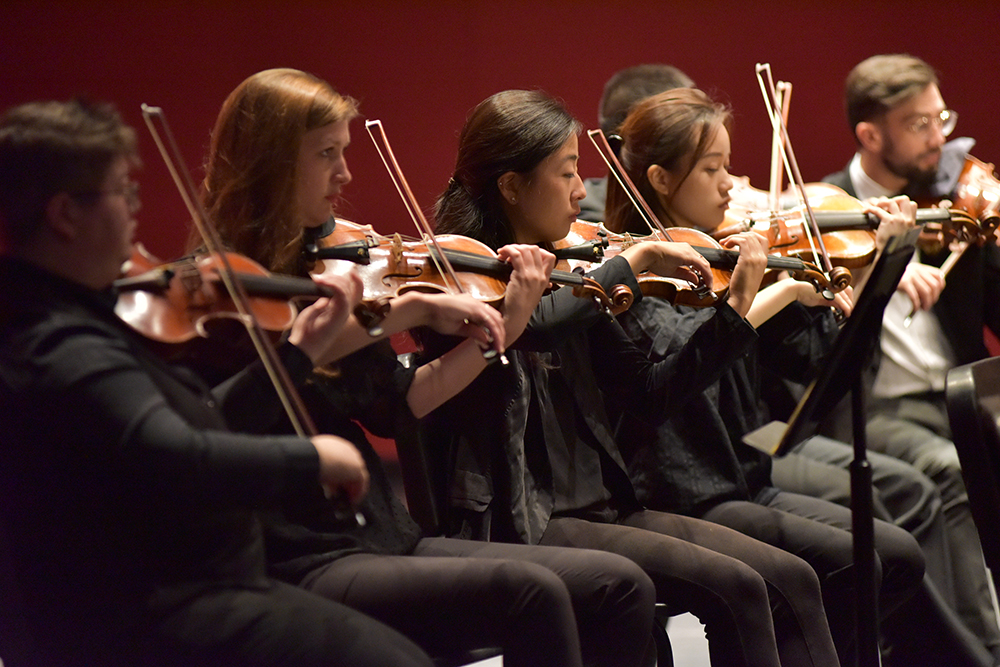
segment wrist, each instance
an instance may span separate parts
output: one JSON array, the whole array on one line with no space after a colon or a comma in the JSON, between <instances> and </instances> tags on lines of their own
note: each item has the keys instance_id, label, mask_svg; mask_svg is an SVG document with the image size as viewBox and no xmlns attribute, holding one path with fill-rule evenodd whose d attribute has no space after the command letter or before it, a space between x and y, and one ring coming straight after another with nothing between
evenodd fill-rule
<instances>
[{"instance_id":1,"label":"wrist","mask_svg":"<svg viewBox=\"0 0 1000 667\"><path fill-rule=\"evenodd\" d=\"M647 271L650 265L648 254L650 249L644 242L631 246L623 250L620 254L629 264L634 275L638 275L643 272Z\"/></svg>"}]
</instances>

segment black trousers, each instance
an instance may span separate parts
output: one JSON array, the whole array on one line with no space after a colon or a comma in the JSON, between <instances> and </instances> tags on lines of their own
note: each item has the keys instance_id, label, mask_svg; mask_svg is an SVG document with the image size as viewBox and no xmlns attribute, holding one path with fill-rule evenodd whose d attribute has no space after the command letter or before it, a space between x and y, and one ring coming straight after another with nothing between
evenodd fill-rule
<instances>
[{"instance_id":1,"label":"black trousers","mask_svg":"<svg viewBox=\"0 0 1000 667\"><path fill-rule=\"evenodd\" d=\"M32 653L38 658L23 664L39 667L68 666L109 667L219 667L233 665L253 667L382 667L392 665L411 667L432 667L432 662L425 652L399 632L357 611L285 583L270 581L254 587L219 586L190 597L178 596L176 600L164 595L155 597L153 615L157 620L150 632L109 640L110 628L95 628L96 634L104 637L92 647L77 646L75 652L60 655L44 654L53 646L44 644L46 637L37 637L39 650Z\"/></svg>"},{"instance_id":2,"label":"black trousers","mask_svg":"<svg viewBox=\"0 0 1000 667\"><path fill-rule=\"evenodd\" d=\"M579 665L582 657L587 665L634 666L641 663L652 636L654 590L652 582L635 563L614 554L572 549L471 541L446 538L424 538L411 556L357 554L343 557L313 572L300 584L308 590L358 609L397 629L433 655L446 654L458 649L501 646L506 667Z\"/></svg>"},{"instance_id":3,"label":"black trousers","mask_svg":"<svg viewBox=\"0 0 1000 667\"><path fill-rule=\"evenodd\" d=\"M565 517L552 517L541 540L543 544L599 549L623 555L638 563L655 583L657 600L667 604L675 614L690 610L705 626L714 667L799 665L832 666L839 664L823 610L819 581L810 566L798 557L721 526L693 518L653 511L637 511L613 525Z\"/></svg>"},{"instance_id":4,"label":"black trousers","mask_svg":"<svg viewBox=\"0 0 1000 667\"><path fill-rule=\"evenodd\" d=\"M819 577L829 624L843 665L854 664L856 632L853 621L854 599L853 541L850 533L851 513L849 509L820 499L779 491L765 504L743 501L722 502L704 513L702 518L728 527L799 556L813 567ZM875 522L876 577L880 614L884 618L912 596L920 585L924 572L923 556L915 539L903 529L881 521Z\"/></svg>"}]
</instances>

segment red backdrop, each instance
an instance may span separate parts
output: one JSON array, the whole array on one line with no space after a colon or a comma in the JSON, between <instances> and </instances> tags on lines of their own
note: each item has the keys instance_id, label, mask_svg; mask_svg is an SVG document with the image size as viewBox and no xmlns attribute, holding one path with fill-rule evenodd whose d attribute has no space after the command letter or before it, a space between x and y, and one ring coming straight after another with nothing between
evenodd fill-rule
<instances>
[{"instance_id":1,"label":"red backdrop","mask_svg":"<svg viewBox=\"0 0 1000 667\"><path fill-rule=\"evenodd\" d=\"M798 0L763 3L729 0L715 2L634 0L628 3L593 0L454 0L276 1L109 0L97 1L5 0L0 11L0 107L43 98L63 99L78 94L115 101L128 121L139 127L145 166L139 237L155 254L167 259L181 250L187 216L142 123L139 104L163 106L187 161L197 178L215 116L225 96L246 76L265 67L288 66L311 71L359 100L365 117L382 119L398 158L420 202L429 209L451 173L457 134L468 111L486 96L508 87L540 88L560 97L588 127L596 125L596 104L604 82L616 69L643 62L670 62L682 68L703 88L736 109L733 172L749 175L754 186L767 187L769 133L753 66L768 61L777 79L793 83L790 129L804 177L813 181L843 166L854 149L841 108L841 83L852 65L873 53L906 51L924 58L940 71L945 99L961 116L957 133L979 139L974 154L987 161L1000 161L1000 139L995 111L1000 65L991 36L1000 24L1000 4L993 0L885 0L881 2ZM354 176L342 214L386 233L411 227L361 123L354 123L349 161ZM596 152L583 141L581 169L585 176L602 172Z\"/></svg>"},{"instance_id":2,"label":"red backdrop","mask_svg":"<svg viewBox=\"0 0 1000 667\"><path fill-rule=\"evenodd\" d=\"M703 88L735 109L733 173L748 175L756 187L767 187L770 136L754 70L756 63L770 63L776 79L792 82L790 133L804 178L814 181L844 165L854 149L841 106L842 80L853 65L874 53L908 52L923 58L939 69L945 101L961 115L957 134L977 137L976 157L1000 162L1000 139L995 111L1000 68L993 37L1000 22L1000 4L993 0L884 0L880 1L786 0L755 4L746 0L633 0L627 3L596 0L407 0L103 1L4 0L0 13L0 108L36 99L64 99L77 94L116 102L128 122L139 128L145 162L139 240L164 260L182 251L187 214L141 121L140 103L163 106L189 167L198 179L214 118L225 96L245 77L261 69L284 66L307 70L328 80L340 91L358 98L365 117L380 118L419 201L429 210L451 172L458 132L469 110L488 95L507 88L541 88L561 98L588 128L596 125L596 106L604 81L618 69L643 62L668 62L681 67ZM349 161L354 177L341 214L385 233L412 228L361 123L355 123ZM589 142L583 142L581 169L586 177L604 172Z\"/></svg>"}]
</instances>

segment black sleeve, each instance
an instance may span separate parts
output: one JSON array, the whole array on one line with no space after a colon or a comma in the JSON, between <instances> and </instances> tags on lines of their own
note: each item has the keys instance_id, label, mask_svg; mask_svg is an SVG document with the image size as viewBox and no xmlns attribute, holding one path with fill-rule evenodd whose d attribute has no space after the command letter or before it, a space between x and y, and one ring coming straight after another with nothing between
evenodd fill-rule
<instances>
[{"instance_id":1,"label":"black sleeve","mask_svg":"<svg viewBox=\"0 0 1000 667\"><path fill-rule=\"evenodd\" d=\"M346 418L357 420L369 431L378 437L395 438L400 428L411 427L415 419L409 407L406 396L416 371L416 365L408 367L401 365L388 339L368 346L343 359L337 366L335 375L327 378L317 378L316 382L327 403L338 408Z\"/></svg>"},{"instance_id":2,"label":"black sleeve","mask_svg":"<svg viewBox=\"0 0 1000 667\"><path fill-rule=\"evenodd\" d=\"M285 414L276 389L262 361L257 360L245 369L214 388L213 392L230 428L235 431L254 433L265 433L273 429ZM313 367L311 358L291 343L285 343L275 350L295 389L301 388L311 374Z\"/></svg>"},{"instance_id":3,"label":"black sleeve","mask_svg":"<svg viewBox=\"0 0 1000 667\"><path fill-rule=\"evenodd\" d=\"M984 311L984 323L1000 339L1000 248L991 242L984 246L984 299L983 303Z\"/></svg>"},{"instance_id":4,"label":"black sleeve","mask_svg":"<svg viewBox=\"0 0 1000 667\"><path fill-rule=\"evenodd\" d=\"M73 331L50 339L45 365L50 391L66 396L81 437L96 445L98 454L128 470L134 482L166 497L202 498L209 502L260 508L317 487L318 455L309 440L293 437L264 437L236 434L225 430L192 426L204 415L214 413L221 427L221 422L208 394L202 396L180 382L171 385L170 374L142 364L126 341L95 332Z\"/></svg>"},{"instance_id":5,"label":"black sleeve","mask_svg":"<svg viewBox=\"0 0 1000 667\"><path fill-rule=\"evenodd\" d=\"M514 345L519 349L540 350L549 349L558 342L600 321L609 319L610 315L597 307L592 300L575 296L570 288L560 288L543 297L533 313L526 330ZM623 284L630 288L637 302L642 298L641 291L629 264L624 258L614 257L586 275L596 280L608 293L617 285Z\"/></svg>"},{"instance_id":6,"label":"black sleeve","mask_svg":"<svg viewBox=\"0 0 1000 667\"><path fill-rule=\"evenodd\" d=\"M591 328L590 339L594 371L605 397L614 405L654 422L683 408L687 399L698 394L718 380L722 372L746 352L756 339L755 331L728 306L723 306L711 317L702 323L679 349L672 350L660 360L654 362L632 342L617 321Z\"/></svg>"}]
</instances>

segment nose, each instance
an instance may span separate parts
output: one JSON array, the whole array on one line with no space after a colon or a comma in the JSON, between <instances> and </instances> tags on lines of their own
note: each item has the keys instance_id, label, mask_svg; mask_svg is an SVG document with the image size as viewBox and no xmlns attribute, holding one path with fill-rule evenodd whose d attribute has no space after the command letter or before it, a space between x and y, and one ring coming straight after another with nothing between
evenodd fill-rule
<instances>
[{"instance_id":1,"label":"nose","mask_svg":"<svg viewBox=\"0 0 1000 667\"><path fill-rule=\"evenodd\" d=\"M577 174L574 181L574 188L571 197L574 202L578 202L587 196L586 189L582 178Z\"/></svg>"},{"instance_id":2,"label":"nose","mask_svg":"<svg viewBox=\"0 0 1000 667\"><path fill-rule=\"evenodd\" d=\"M931 133L929 137L929 144L933 147L941 147L947 140L946 135L944 134L942 125L938 123L931 123Z\"/></svg>"},{"instance_id":3,"label":"nose","mask_svg":"<svg viewBox=\"0 0 1000 667\"><path fill-rule=\"evenodd\" d=\"M731 175L728 170L723 169L724 176L721 180L720 185L720 189L723 195L727 195L734 186L735 183Z\"/></svg>"},{"instance_id":4,"label":"nose","mask_svg":"<svg viewBox=\"0 0 1000 667\"><path fill-rule=\"evenodd\" d=\"M335 171L333 175L333 180L343 186L351 182L352 175L345 160L344 162L343 160L341 168Z\"/></svg>"}]
</instances>

